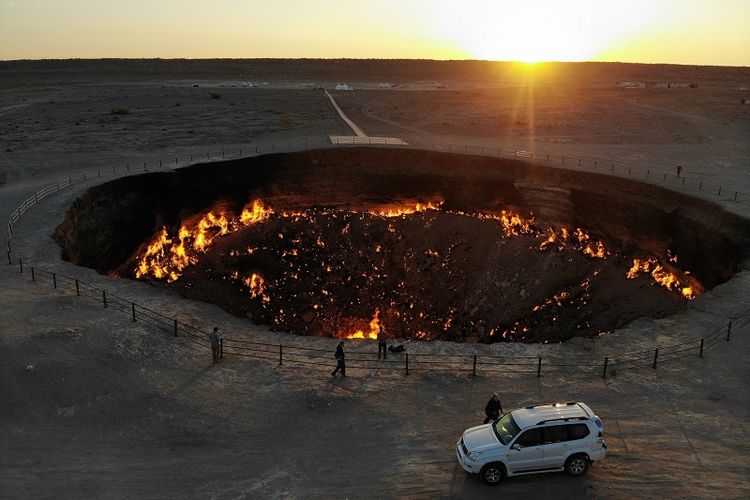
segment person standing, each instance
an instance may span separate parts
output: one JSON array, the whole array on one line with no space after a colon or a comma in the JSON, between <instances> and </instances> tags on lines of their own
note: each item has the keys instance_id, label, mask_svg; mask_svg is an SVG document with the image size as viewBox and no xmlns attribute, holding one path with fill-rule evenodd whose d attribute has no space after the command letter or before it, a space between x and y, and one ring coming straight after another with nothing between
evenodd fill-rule
<instances>
[{"instance_id":1,"label":"person standing","mask_svg":"<svg viewBox=\"0 0 750 500\"><path fill-rule=\"evenodd\" d=\"M335 355L334 355L337 360L337 365L331 375L335 377L338 372L341 372L342 377L346 377L345 368L346 370L345 363L345 356L343 348L344 342L342 339L338 345L336 349Z\"/></svg>"},{"instance_id":2,"label":"person standing","mask_svg":"<svg viewBox=\"0 0 750 500\"><path fill-rule=\"evenodd\" d=\"M385 330L385 327L381 325L379 331L377 335L378 347L378 359L380 359L382 351L383 359L387 359L387 334Z\"/></svg>"},{"instance_id":3,"label":"person standing","mask_svg":"<svg viewBox=\"0 0 750 500\"><path fill-rule=\"evenodd\" d=\"M208 336L210 343L211 348L213 357L213 362L215 363L219 362L221 355L221 350L220 346L221 342L218 327L214 327L212 332Z\"/></svg>"},{"instance_id":4,"label":"person standing","mask_svg":"<svg viewBox=\"0 0 750 500\"><path fill-rule=\"evenodd\" d=\"M682 165L677 165L677 177L680 177L683 169Z\"/></svg>"},{"instance_id":5,"label":"person standing","mask_svg":"<svg viewBox=\"0 0 750 500\"><path fill-rule=\"evenodd\" d=\"M502 407L498 393L493 393L485 408L486 417L484 421L484 425L492 421L496 421L500 417L502 413Z\"/></svg>"}]
</instances>

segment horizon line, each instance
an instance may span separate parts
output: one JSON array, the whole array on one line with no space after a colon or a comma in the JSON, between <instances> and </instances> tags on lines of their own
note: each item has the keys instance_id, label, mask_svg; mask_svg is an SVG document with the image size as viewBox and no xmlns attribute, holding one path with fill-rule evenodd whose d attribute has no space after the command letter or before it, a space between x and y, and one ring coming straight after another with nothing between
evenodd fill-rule
<instances>
[{"instance_id":1,"label":"horizon line","mask_svg":"<svg viewBox=\"0 0 750 500\"><path fill-rule=\"evenodd\" d=\"M577 61L555 60L527 62L528 61L512 60L473 59L468 58L454 59L370 57L76 57L58 58L52 57L50 58L34 58L0 59L0 63L17 62L85 61L260 61L264 60L273 61L420 61L443 62L472 62L516 64L531 66L547 64L615 64L675 66L711 67L734 68L750 68L746 65L716 64L699 64L664 62L639 62L610 60L612 61L585 60Z\"/></svg>"}]
</instances>

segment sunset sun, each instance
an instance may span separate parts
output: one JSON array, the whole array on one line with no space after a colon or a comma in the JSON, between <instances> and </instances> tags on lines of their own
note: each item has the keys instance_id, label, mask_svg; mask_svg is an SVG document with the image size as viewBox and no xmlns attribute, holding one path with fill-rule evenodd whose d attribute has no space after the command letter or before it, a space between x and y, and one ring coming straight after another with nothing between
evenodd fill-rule
<instances>
[{"instance_id":1,"label":"sunset sun","mask_svg":"<svg viewBox=\"0 0 750 500\"><path fill-rule=\"evenodd\" d=\"M608 47L625 37L647 29L657 13L657 7L638 1L630 2L627 9L586 0L571 2L529 2L521 5L500 1L479 0L464 4L442 4L436 7L434 14L434 24L442 36L452 41L458 50L465 52L468 57L481 59L517 61L531 63L543 61L576 61L589 60L606 52Z\"/></svg>"}]
</instances>

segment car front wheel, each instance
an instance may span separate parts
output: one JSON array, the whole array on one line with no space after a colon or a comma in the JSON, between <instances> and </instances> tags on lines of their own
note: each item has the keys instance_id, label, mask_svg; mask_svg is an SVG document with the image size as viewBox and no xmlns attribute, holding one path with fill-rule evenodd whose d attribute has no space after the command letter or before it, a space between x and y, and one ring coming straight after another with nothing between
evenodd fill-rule
<instances>
[{"instance_id":1,"label":"car front wheel","mask_svg":"<svg viewBox=\"0 0 750 500\"><path fill-rule=\"evenodd\" d=\"M504 469L502 463L490 463L486 465L481 469L480 474L481 477L484 482L489 485L495 485L499 484L502 480L504 476Z\"/></svg>"},{"instance_id":2,"label":"car front wheel","mask_svg":"<svg viewBox=\"0 0 750 500\"><path fill-rule=\"evenodd\" d=\"M575 455L570 457L569 457L565 464L565 472L569 475L575 477L579 477L584 475L587 471L589 467L589 460L587 456L583 455Z\"/></svg>"}]
</instances>

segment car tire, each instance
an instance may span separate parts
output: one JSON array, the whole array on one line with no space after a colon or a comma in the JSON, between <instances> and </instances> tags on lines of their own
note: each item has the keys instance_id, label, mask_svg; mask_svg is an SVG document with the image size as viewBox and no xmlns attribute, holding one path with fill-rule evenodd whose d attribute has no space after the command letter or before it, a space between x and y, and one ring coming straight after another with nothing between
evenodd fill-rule
<instances>
[{"instance_id":1,"label":"car tire","mask_svg":"<svg viewBox=\"0 0 750 500\"><path fill-rule=\"evenodd\" d=\"M589 468L590 463L589 459L586 455L582 454L578 454L570 457L566 460L565 465L565 472L569 475L573 477L580 477L585 475Z\"/></svg>"},{"instance_id":2,"label":"car tire","mask_svg":"<svg viewBox=\"0 0 750 500\"><path fill-rule=\"evenodd\" d=\"M483 481L488 485L493 486L498 484L502 481L505 476L505 469L502 463L498 462L494 462L485 465L480 471L480 475Z\"/></svg>"}]
</instances>

